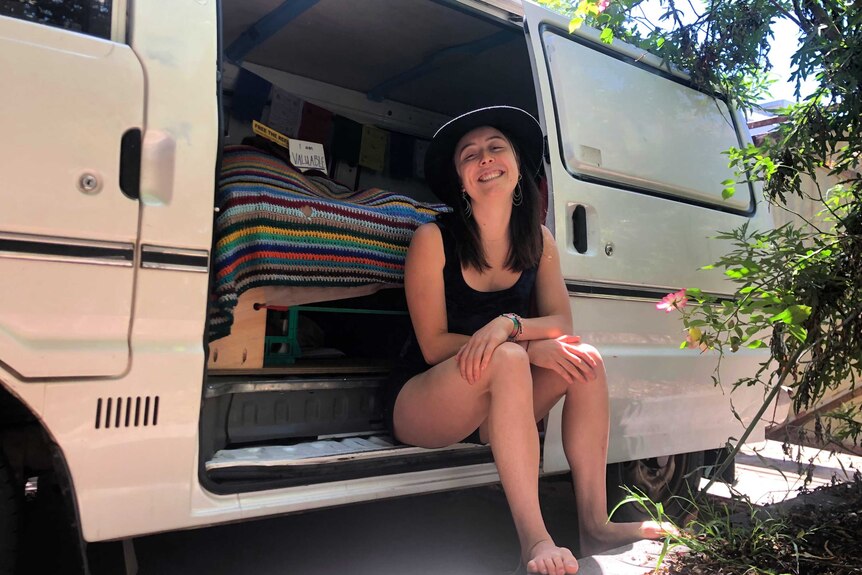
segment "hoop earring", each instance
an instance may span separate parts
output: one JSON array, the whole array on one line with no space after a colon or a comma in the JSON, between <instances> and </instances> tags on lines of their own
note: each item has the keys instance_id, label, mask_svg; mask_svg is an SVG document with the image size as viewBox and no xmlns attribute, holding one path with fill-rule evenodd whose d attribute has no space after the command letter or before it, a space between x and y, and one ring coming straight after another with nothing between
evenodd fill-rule
<instances>
[{"instance_id":1,"label":"hoop earring","mask_svg":"<svg viewBox=\"0 0 862 575\"><path fill-rule=\"evenodd\" d=\"M465 206L463 210L464 214L467 219L471 218L472 214L472 205L466 192L462 187L462 198L465 204Z\"/></svg>"},{"instance_id":2,"label":"hoop earring","mask_svg":"<svg viewBox=\"0 0 862 575\"><path fill-rule=\"evenodd\" d=\"M523 201L523 194L520 182L520 180L517 185L514 194L513 192L512 202L514 206L520 206Z\"/></svg>"}]
</instances>

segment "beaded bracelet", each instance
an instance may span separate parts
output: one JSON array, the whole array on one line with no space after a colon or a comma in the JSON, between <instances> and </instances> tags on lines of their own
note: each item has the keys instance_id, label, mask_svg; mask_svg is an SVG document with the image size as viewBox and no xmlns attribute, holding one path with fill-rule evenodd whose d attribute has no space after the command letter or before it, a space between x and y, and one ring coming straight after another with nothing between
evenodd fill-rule
<instances>
[{"instance_id":1,"label":"beaded bracelet","mask_svg":"<svg viewBox=\"0 0 862 575\"><path fill-rule=\"evenodd\" d=\"M523 334L523 328L522 319L519 315L512 313L504 313L499 317L505 317L513 322L513 328L506 341L512 342L516 341L519 336Z\"/></svg>"}]
</instances>

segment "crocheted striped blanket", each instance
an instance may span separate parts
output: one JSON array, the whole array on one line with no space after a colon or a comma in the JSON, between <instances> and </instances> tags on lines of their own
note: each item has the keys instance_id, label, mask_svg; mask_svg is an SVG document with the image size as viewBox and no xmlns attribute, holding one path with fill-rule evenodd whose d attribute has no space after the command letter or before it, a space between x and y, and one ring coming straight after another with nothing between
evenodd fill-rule
<instances>
[{"instance_id":1,"label":"crocheted striped blanket","mask_svg":"<svg viewBox=\"0 0 862 575\"><path fill-rule=\"evenodd\" d=\"M354 192L326 178L304 175L278 158L251 146L228 146L223 151L222 170L216 201L219 212L215 225L216 245L214 256L215 287L210 317L210 339L216 339L228 335L233 321L233 311L241 294L249 289L260 286L350 287L376 283L399 285L403 283L404 260L412 234L419 225L434 220L438 213L450 210L443 204L427 204L377 188Z\"/></svg>"}]
</instances>

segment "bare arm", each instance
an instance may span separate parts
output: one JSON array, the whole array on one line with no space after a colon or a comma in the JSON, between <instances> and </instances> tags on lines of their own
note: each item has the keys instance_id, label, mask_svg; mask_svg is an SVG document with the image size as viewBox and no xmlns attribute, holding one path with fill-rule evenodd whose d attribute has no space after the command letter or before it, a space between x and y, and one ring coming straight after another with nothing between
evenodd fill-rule
<instances>
[{"instance_id":1,"label":"bare arm","mask_svg":"<svg viewBox=\"0 0 862 575\"><path fill-rule=\"evenodd\" d=\"M405 266L405 290L409 312L416 336L425 361L433 366L455 355L470 338L465 335L449 333L448 330L443 273L445 258L441 233L437 225L430 223L419 227L414 234L408 251Z\"/></svg>"},{"instance_id":2,"label":"bare arm","mask_svg":"<svg viewBox=\"0 0 862 575\"><path fill-rule=\"evenodd\" d=\"M523 332L517 341L547 339L553 339L563 335L572 333L572 320L568 294L562 275L558 250L555 242L551 233L546 227L542 226L543 244L543 253L539 264L536 281L537 317L522 320Z\"/></svg>"},{"instance_id":3,"label":"bare arm","mask_svg":"<svg viewBox=\"0 0 862 575\"><path fill-rule=\"evenodd\" d=\"M572 335L573 326L568 294L562 275L558 250L550 231L543 227L544 248L536 282L538 317L524 320L524 333L519 339L528 340L528 353L532 364L555 371L570 384L578 382L584 383L596 379L597 360L580 346L580 337Z\"/></svg>"}]
</instances>

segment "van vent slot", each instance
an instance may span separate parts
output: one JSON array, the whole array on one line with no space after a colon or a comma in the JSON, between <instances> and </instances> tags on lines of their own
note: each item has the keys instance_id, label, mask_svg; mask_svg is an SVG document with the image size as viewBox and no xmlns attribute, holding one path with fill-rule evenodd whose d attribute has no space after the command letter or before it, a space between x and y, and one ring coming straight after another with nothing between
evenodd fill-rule
<instances>
[{"instance_id":1,"label":"van vent slot","mask_svg":"<svg viewBox=\"0 0 862 575\"><path fill-rule=\"evenodd\" d=\"M159 396L128 397L110 397L97 399L95 423L95 429L106 428L104 429L126 427L154 426L158 424Z\"/></svg>"}]
</instances>

